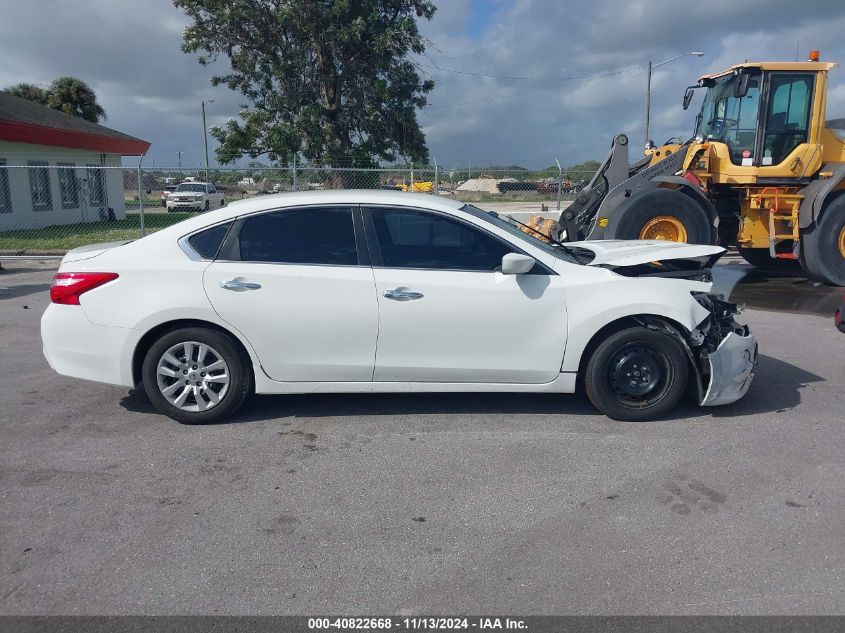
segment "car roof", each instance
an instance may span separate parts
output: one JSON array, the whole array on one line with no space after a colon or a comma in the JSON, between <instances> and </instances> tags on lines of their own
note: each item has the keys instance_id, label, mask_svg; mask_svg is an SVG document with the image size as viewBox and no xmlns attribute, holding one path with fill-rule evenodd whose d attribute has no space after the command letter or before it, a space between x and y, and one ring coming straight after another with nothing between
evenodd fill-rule
<instances>
[{"instance_id":1,"label":"car roof","mask_svg":"<svg viewBox=\"0 0 845 633\"><path fill-rule=\"evenodd\" d=\"M307 205L381 205L417 207L447 212L459 210L465 203L436 195L374 189L351 190L345 189L268 194L232 202L222 208L210 211L175 224L152 235L169 234L172 229L181 235L247 214Z\"/></svg>"}]
</instances>

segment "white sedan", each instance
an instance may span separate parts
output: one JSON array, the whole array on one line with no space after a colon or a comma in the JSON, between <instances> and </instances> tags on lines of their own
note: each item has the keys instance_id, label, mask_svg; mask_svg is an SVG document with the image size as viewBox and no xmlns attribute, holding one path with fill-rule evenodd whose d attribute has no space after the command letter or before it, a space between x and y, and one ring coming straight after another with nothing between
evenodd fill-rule
<instances>
[{"instance_id":1,"label":"white sedan","mask_svg":"<svg viewBox=\"0 0 845 633\"><path fill-rule=\"evenodd\" d=\"M142 383L153 404L164 414L188 424L227 418L253 393L404 392L574 392L581 383L596 408L618 420L643 420L665 415L685 393L704 406L738 401L748 390L757 360L757 343L746 327L734 321L735 307L710 293L709 269L724 251L717 247L664 242L610 241L551 244L529 234L510 220L446 198L385 191L323 191L272 195L243 201L187 220L136 241L92 245L69 251L55 276L49 306L42 319L43 350L50 366L60 374L127 387Z\"/></svg>"}]
</instances>

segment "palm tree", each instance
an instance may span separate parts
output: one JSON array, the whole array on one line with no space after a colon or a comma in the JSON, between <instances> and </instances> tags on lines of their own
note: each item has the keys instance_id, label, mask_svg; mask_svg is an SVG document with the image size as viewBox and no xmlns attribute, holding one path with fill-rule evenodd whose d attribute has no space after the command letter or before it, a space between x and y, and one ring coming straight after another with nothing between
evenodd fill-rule
<instances>
[{"instance_id":1,"label":"palm tree","mask_svg":"<svg viewBox=\"0 0 845 633\"><path fill-rule=\"evenodd\" d=\"M53 81L47 92L47 106L61 111L66 114L87 120L94 123L106 118L105 110L98 104L94 91L82 80L72 77L62 77Z\"/></svg>"},{"instance_id":2,"label":"palm tree","mask_svg":"<svg viewBox=\"0 0 845 633\"><path fill-rule=\"evenodd\" d=\"M36 85L27 83L20 83L4 89L1 91L20 98L38 103L42 105L47 105L48 95L48 91Z\"/></svg>"}]
</instances>

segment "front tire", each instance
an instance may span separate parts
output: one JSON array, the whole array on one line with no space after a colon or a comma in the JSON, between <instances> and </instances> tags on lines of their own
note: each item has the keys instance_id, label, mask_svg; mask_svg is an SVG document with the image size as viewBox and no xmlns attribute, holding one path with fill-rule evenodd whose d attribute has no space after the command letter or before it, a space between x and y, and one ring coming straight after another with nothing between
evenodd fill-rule
<instances>
[{"instance_id":1,"label":"front tire","mask_svg":"<svg viewBox=\"0 0 845 633\"><path fill-rule=\"evenodd\" d=\"M658 189L647 194L611 216L605 235L606 239L624 239L628 240L649 239L683 242L694 244L713 244L715 240L715 230L707 213L692 199L680 191L668 189Z\"/></svg>"},{"instance_id":2,"label":"front tire","mask_svg":"<svg viewBox=\"0 0 845 633\"><path fill-rule=\"evenodd\" d=\"M840 195L824 208L821 216L812 227L803 232L801 247L801 261L808 275L821 282L832 285L845 286L845 195Z\"/></svg>"},{"instance_id":3,"label":"front tire","mask_svg":"<svg viewBox=\"0 0 845 633\"><path fill-rule=\"evenodd\" d=\"M589 400L603 413L614 420L627 421L643 421L662 417L676 405L686 390L689 371L685 352L679 342L669 334L642 327L631 327L610 336L597 347L590 358L586 368L584 384Z\"/></svg>"},{"instance_id":4,"label":"front tire","mask_svg":"<svg viewBox=\"0 0 845 633\"><path fill-rule=\"evenodd\" d=\"M158 411L179 422L191 424L205 424L223 420L236 411L252 392L253 378L246 355L230 335L208 328L190 327L170 330L157 339L146 353L142 367L142 378L146 393Z\"/></svg>"}]
</instances>

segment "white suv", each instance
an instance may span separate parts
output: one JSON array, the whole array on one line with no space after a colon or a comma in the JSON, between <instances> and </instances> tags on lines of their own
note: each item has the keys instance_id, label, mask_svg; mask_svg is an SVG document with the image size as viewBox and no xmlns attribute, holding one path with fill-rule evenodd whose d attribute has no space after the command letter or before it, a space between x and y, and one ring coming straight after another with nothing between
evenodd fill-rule
<instances>
[{"instance_id":1,"label":"white suv","mask_svg":"<svg viewBox=\"0 0 845 633\"><path fill-rule=\"evenodd\" d=\"M186 182L178 185L175 190L166 198L166 207L168 211L196 210L205 211L224 206L224 194L218 191L213 184L201 182Z\"/></svg>"}]
</instances>

